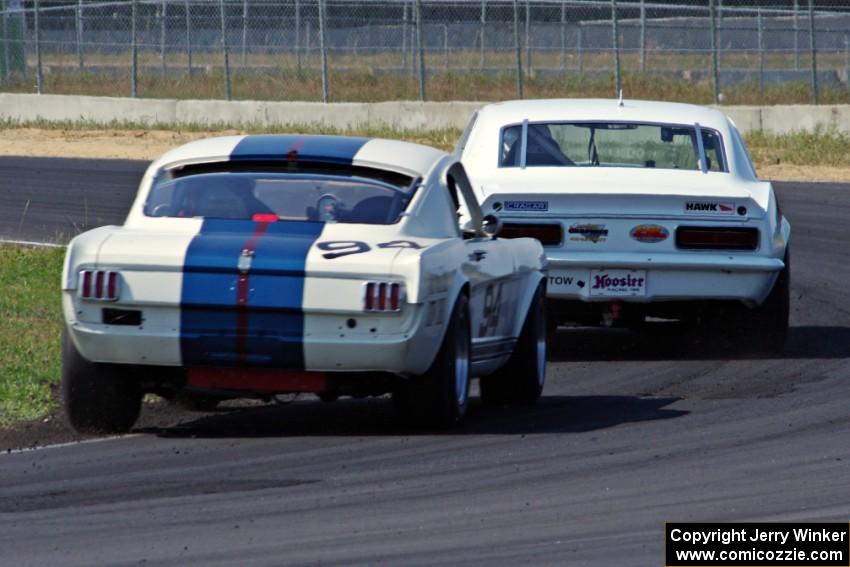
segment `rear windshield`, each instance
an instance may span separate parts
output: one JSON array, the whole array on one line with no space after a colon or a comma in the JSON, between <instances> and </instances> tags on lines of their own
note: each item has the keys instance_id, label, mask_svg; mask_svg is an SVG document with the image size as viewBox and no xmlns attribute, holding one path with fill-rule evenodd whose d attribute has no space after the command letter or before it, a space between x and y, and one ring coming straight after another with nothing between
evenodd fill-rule
<instances>
[{"instance_id":1,"label":"rear windshield","mask_svg":"<svg viewBox=\"0 0 850 567\"><path fill-rule=\"evenodd\" d=\"M414 187L398 187L379 181L355 177L327 175L240 171L204 173L171 179L157 180L150 192L144 210L146 216L249 220L275 220L379 224L393 224L398 220L413 194Z\"/></svg>"},{"instance_id":2,"label":"rear windshield","mask_svg":"<svg viewBox=\"0 0 850 567\"><path fill-rule=\"evenodd\" d=\"M700 170L696 130L695 125L653 124L626 122L613 122L529 123L525 151L525 167L549 166L564 167L629 167ZM520 167L522 163L522 124L502 128L500 159L500 167ZM707 160L707 169L711 171L727 171L719 132L701 127L702 140Z\"/></svg>"}]
</instances>

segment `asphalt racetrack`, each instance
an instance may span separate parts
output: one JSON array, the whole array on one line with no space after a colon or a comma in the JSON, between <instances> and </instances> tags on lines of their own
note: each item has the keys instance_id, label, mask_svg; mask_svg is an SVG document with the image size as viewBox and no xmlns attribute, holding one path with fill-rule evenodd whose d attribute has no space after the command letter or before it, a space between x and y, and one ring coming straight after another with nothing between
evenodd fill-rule
<instances>
[{"instance_id":1,"label":"asphalt racetrack","mask_svg":"<svg viewBox=\"0 0 850 567\"><path fill-rule=\"evenodd\" d=\"M793 225L792 326L786 356L776 358L735 357L662 324L641 334L612 330L563 330L551 358L544 397L535 409L485 410L474 398L466 424L454 431L441 433L405 431L394 421L389 400L344 400L331 405L305 398L286 406L266 406L187 419L176 427L143 429L130 437L0 455L0 565L239 565L322 564L451 565L464 563L593 566L661 566L664 521L848 520L850 513L850 306L847 292L850 275L850 186L785 182L778 186L783 208ZM85 224L120 222L144 163L4 158L0 160L0 234L7 238L48 239L80 223L79 211L86 210ZM29 210L21 223L22 208L29 199Z\"/></svg>"}]
</instances>

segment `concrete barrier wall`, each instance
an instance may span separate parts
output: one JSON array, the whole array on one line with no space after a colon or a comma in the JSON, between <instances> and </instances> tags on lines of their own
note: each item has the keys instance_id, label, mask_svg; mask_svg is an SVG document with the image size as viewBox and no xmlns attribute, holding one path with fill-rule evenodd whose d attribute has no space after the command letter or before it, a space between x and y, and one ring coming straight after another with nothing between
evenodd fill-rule
<instances>
[{"instance_id":1,"label":"concrete barrier wall","mask_svg":"<svg viewBox=\"0 0 850 567\"><path fill-rule=\"evenodd\" d=\"M83 121L106 125L112 122L131 122L144 124L209 125L223 124L236 125L258 124L267 125L309 124L335 127L341 129L360 127L393 127L403 129L463 128L472 113L484 103L477 102L433 102L397 101L373 103L336 103L257 101L142 99L57 95L41 95L0 93L0 119L20 121ZM731 116L743 133L760 130L780 134L803 130L810 131L818 127L850 133L850 105L785 105L781 106L724 106L719 108Z\"/></svg>"}]
</instances>

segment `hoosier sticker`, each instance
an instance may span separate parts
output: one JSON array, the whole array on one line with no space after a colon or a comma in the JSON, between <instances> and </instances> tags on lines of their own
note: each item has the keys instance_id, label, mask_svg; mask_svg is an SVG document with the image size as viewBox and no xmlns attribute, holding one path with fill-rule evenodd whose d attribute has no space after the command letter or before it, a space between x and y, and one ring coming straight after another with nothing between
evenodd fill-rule
<instances>
[{"instance_id":1,"label":"hoosier sticker","mask_svg":"<svg viewBox=\"0 0 850 567\"><path fill-rule=\"evenodd\" d=\"M589 296L618 297L645 296L646 292L647 275L645 270L594 270L590 272L589 291Z\"/></svg>"},{"instance_id":2,"label":"hoosier sticker","mask_svg":"<svg viewBox=\"0 0 850 567\"><path fill-rule=\"evenodd\" d=\"M684 206L684 213L689 214L727 215L732 215L735 211L735 207L734 203L702 202L686 202Z\"/></svg>"},{"instance_id":3,"label":"hoosier sticker","mask_svg":"<svg viewBox=\"0 0 850 567\"><path fill-rule=\"evenodd\" d=\"M539 212L544 212L548 211L548 201L504 201L504 211L510 211Z\"/></svg>"}]
</instances>

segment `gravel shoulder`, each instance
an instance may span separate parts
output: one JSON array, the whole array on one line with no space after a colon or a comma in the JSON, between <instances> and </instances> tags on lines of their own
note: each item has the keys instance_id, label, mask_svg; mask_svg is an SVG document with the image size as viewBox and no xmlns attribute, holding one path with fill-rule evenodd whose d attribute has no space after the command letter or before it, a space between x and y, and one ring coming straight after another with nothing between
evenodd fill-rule
<instances>
[{"instance_id":1,"label":"gravel shoulder","mask_svg":"<svg viewBox=\"0 0 850 567\"><path fill-rule=\"evenodd\" d=\"M213 136L242 134L239 130L221 130L213 132L197 131L188 131L104 129L62 129L13 128L0 130L0 156L61 157L74 158L121 159L154 160L170 149L193 140ZM782 181L805 181L850 182L850 167L819 166L786 163L778 164L759 163L756 167L762 179Z\"/></svg>"}]
</instances>

